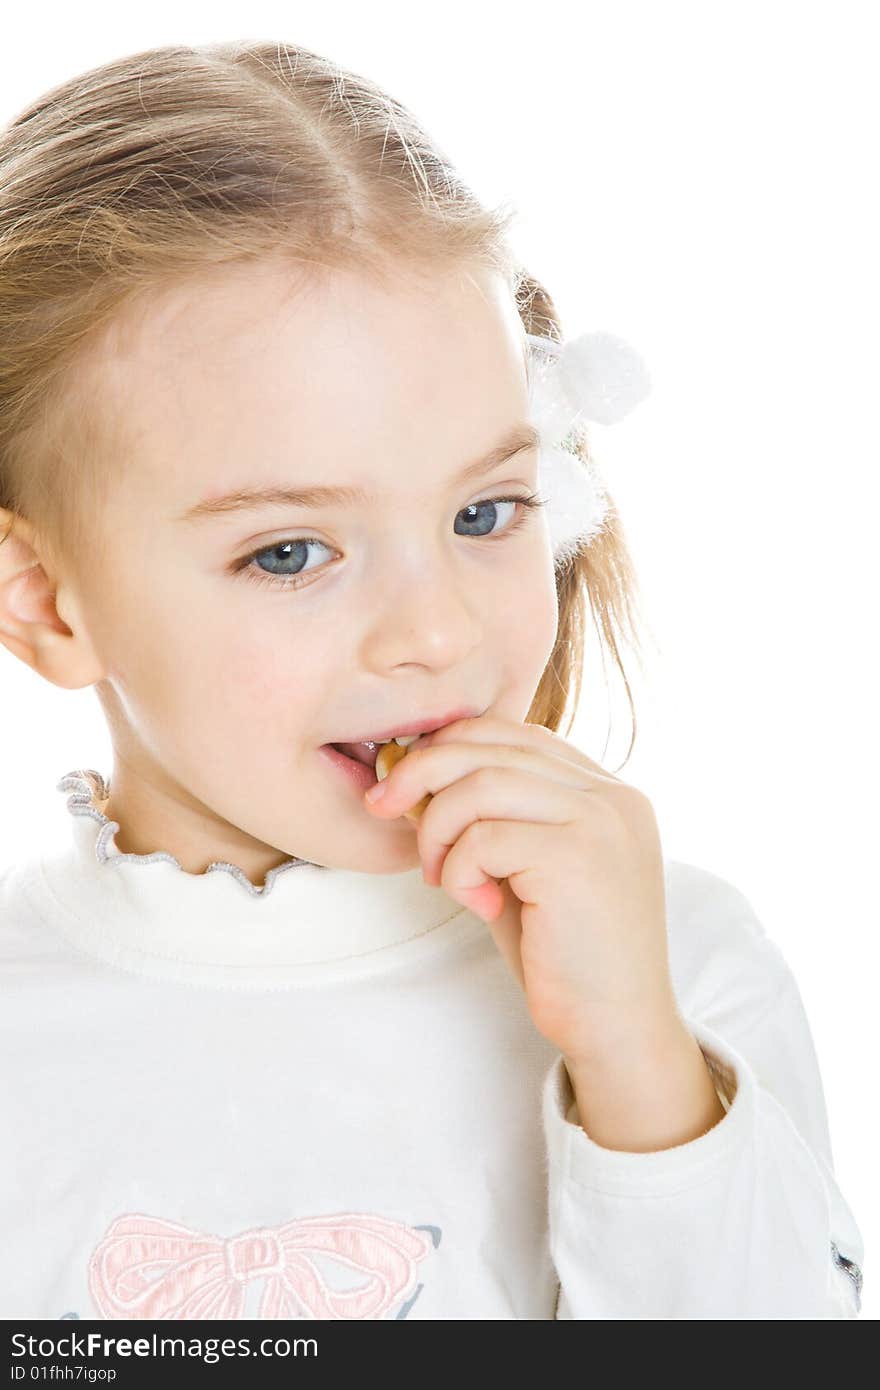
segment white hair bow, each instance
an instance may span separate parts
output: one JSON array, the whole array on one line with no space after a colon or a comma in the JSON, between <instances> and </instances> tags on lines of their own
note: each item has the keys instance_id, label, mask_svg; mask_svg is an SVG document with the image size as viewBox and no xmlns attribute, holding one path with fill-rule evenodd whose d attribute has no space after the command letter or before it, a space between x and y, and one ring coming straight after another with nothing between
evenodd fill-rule
<instances>
[{"instance_id":1,"label":"white hair bow","mask_svg":"<svg viewBox=\"0 0 880 1390\"><path fill-rule=\"evenodd\" d=\"M564 446L578 422L589 420L608 425L622 419L651 392L651 382L646 366L636 351L621 338L602 332L590 332L563 343L527 333L530 416L541 437L537 485L548 503L545 510L555 563L565 562L601 530L609 510L607 495L595 468Z\"/></svg>"}]
</instances>

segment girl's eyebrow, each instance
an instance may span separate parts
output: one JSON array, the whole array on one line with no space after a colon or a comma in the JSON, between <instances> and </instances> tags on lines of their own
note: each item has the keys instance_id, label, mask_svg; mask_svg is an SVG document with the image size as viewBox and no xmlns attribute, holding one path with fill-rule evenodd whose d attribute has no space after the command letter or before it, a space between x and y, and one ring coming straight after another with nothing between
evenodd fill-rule
<instances>
[{"instance_id":1,"label":"girl's eyebrow","mask_svg":"<svg viewBox=\"0 0 880 1390\"><path fill-rule=\"evenodd\" d=\"M367 504L375 499L365 488L346 486L311 486L293 489L279 486L265 486L258 488L242 489L220 497L204 499L174 519L185 521L257 508L282 505L309 508L333 505ZM455 485L472 477L487 472L521 453L539 447L540 438L537 428L530 424L515 426L487 455L470 463L452 480Z\"/></svg>"}]
</instances>

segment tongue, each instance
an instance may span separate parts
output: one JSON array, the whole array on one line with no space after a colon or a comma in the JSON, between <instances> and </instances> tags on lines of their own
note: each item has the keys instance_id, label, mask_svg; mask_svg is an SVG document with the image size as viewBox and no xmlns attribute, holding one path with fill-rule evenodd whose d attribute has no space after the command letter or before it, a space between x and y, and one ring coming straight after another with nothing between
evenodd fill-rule
<instances>
[{"instance_id":1,"label":"tongue","mask_svg":"<svg viewBox=\"0 0 880 1390\"><path fill-rule=\"evenodd\" d=\"M372 749L361 743L340 743L331 745L350 758L371 767L375 767L378 750L378 746Z\"/></svg>"}]
</instances>

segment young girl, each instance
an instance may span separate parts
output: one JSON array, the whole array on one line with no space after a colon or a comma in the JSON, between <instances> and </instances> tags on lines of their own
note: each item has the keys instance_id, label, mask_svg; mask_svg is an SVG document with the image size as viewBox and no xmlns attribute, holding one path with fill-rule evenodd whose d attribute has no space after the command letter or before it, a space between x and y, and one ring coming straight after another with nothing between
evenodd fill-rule
<instances>
[{"instance_id":1,"label":"young girl","mask_svg":"<svg viewBox=\"0 0 880 1390\"><path fill-rule=\"evenodd\" d=\"M533 387L563 341L553 300L510 251L507 211L484 209L408 111L367 80L291 44L234 43L149 50L74 78L24 110L0 136L0 640L54 686L96 689L113 742L112 774L77 768L57 781L69 814L70 844L6 868L0 884L0 1109L0 1316L6 1319L853 1319L860 1308L861 1235L836 1182L818 1062L795 978L740 891L704 869L665 859L649 799L557 733L579 691L588 605L615 660L618 635L634 639L634 577L616 513L575 516L577 543L555 528L593 469L582 428L548 436ZM382 755L378 742L436 731Z\"/></svg>"}]
</instances>

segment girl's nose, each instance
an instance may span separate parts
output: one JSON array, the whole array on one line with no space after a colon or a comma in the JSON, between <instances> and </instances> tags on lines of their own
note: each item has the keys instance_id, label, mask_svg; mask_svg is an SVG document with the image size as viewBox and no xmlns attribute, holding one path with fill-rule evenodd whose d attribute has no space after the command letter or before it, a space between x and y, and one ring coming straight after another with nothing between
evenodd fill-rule
<instances>
[{"instance_id":1,"label":"girl's nose","mask_svg":"<svg viewBox=\"0 0 880 1390\"><path fill-rule=\"evenodd\" d=\"M448 568L438 564L436 573L423 569L419 578L408 576L398 579L391 601L378 611L370 626L370 644L373 661L387 668L407 664L442 667L461 663L485 638L486 615L480 613L480 598L462 587L460 575L451 580Z\"/></svg>"}]
</instances>

